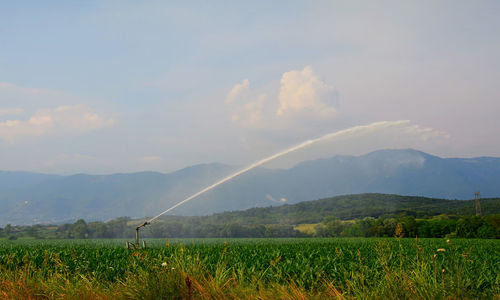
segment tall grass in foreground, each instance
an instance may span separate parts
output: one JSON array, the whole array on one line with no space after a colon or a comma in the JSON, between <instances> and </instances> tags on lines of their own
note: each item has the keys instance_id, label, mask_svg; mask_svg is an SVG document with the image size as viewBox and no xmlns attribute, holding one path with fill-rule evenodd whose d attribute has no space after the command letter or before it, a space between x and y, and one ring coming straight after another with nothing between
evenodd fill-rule
<instances>
[{"instance_id":1,"label":"tall grass in foreground","mask_svg":"<svg viewBox=\"0 0 500 300\"><path fill-rule=\"evenodd\" d=\"M145 250L129 251L117 246L74 244L65 243L49 245L0 244L0 298L17 299L321 299L329 298L346 299L415 299L500 298L500 241L490 240L457 240L449 241L432 239L416 240L394 238L390 239L310 239L288 240L231 240L227 243L196 243L189 245L165 243Z\"/></svg>"}]
</instances>

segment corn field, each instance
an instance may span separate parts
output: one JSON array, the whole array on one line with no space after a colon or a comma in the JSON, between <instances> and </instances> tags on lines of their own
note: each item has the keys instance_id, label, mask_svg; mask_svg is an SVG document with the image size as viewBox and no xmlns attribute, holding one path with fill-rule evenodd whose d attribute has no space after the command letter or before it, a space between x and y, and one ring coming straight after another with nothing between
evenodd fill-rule
<instances>
[{"instance_id":1,"label":"corn field","mask_svg":"<svg viewBox=\"0 0 500 300\"><path fill-rule=\"evenodd\" d=\"M126 250L124 240L34 240L0 241L0 271L1 275L0 296L9 299L132 299L322 299L327 298L348 299L352 298L405 299L500 298L500 240L458 239L410 239L388 238L384 239L354 238L305 238L301 239L237 239L147 240L148 249Z\"/></svg>"}]
</instances>

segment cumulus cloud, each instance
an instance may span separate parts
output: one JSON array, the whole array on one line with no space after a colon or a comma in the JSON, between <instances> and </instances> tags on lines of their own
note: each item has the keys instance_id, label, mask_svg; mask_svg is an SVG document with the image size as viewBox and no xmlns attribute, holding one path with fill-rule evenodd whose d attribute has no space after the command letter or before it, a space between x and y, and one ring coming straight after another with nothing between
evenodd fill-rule
<instances>
[{"instance_id":1,"label":"cumulus cloud","mask_svg":"<svg viewBox=\"0 0 500 300\"><path fill-rule=\"evenodd\" d=\"M337 111L336 105L337 97L337 93L334 87L322 81L313 71L311 66L307 66L300 70L294 70L284 73L281 78L279 90L277 86L275 92L271 91L266 91L263 93L258 93L252 90L248 79L244 79L239 83L234 85L226 97L226 104L231 114L231 120L235 123L244 127L256 129L284 128L289 126L291 121L296 119L315 120L321 120L330 119L336 115ZM267 97L274 94L278 96L272 97Z\"/></svg>"},{"instance_id":2,"label":"cumulus cloud","mask_svg":"<svg viewBox=\"0 0 500 300\"><path fill-rule=\"evenodd\" d=\"M7 120L0 123L0 138L11 142L21 137L40 136L50 134L71 134L89 131L113 125L115 120L104 117L92 111L82 104L71 106L61 106L51 109L41 109L37 111L26 120Z\"/></svg>"},{"instance_id":3,"label":"cumulus cloud","mask_svg":"<svg viewBox=\"0 0 500 300\"><path fill-rule=\"evenodd\" d=\"M328 118L334 116L337 110L331 103L336 96L335 90L333 86L327 84L320 80L318 76L314 74L311 66L307 66L301 71L295 70L284 73L280 81L281 85L279 95L279 107L276 114L279 116L283 116L300 113L306 113L314 115L315 117Z\"/></svg>"},{"instance_id":4,"label":"cumulus cloud","mask_svg":"<svg viewBox=\"0 0 500 300\"><path fill-rule=\"evenodd\" d=\"M227 96L226 101L227 104L231 104L235 102L242 95L247 95L249 90L250 83L248 79L244 79L241 83L234 85L230 92L229 92Z\"/></svg>"},{"instance_id":5,"label":"cumulus cloud","mask_svg":"<svg viewBox=\"0 0 500 300\"><path fill-rule=\"evenodd\" d=\"M244 126L258 126L263 119L266 98L266 94L254 95L250 91L250 83L247 78L240 83L233 86L233 87L226 97L226 102L231 114L231 120L234 122Z\"/></svg>"}]
</instances>

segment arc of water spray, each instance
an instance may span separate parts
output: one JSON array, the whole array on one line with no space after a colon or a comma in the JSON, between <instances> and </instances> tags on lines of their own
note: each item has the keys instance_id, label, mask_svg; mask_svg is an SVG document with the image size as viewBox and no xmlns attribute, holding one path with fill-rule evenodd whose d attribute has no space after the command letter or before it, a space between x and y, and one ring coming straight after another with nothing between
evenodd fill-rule
<instances>
[{"instance_id":1,"label":"arc of water spray","mask_svg":"<svg viewBox=\"0 0 500 300\"><path fill-rule=\"evenodd\" d=\"M228 181L257 167L287 154L311 145L320 141L364 130L375 129L379 127L383 128L408 124L410 120L404 120L400 121L389 121L377 122L366 125L357 126L324 135L316 139L308 140L288 149L263 159L252 164L232 174L209 186L181 201L146 222L146 223L150 223L166 213L191 200Z\"/></svg>"}]
</instances>

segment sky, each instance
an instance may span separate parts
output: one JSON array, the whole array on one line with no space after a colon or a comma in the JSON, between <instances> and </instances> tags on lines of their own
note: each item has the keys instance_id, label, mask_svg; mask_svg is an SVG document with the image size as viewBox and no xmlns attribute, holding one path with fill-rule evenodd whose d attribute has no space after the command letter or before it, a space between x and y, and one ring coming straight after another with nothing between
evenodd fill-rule
<instances>
[{"instance_id":1,"label":"sky","mask_svg":"<svg viewBox=\"0 0 500 300\"><path fill-rule=\"evenodd\" d=\"M319 144L283 159L269 167L287 167L301 160L338 155L359 155L382 148L413 148L443 157L500 156L500 84L500 1L120 1L90 1L0 1L0 170L17 170L61 174L87 173L96 174L145 171L169 172L195 164L216 162L243 166L310 139L358 125L396 121L394 126L375 126L377 130Z\"/></svg>"}]
</instances>

